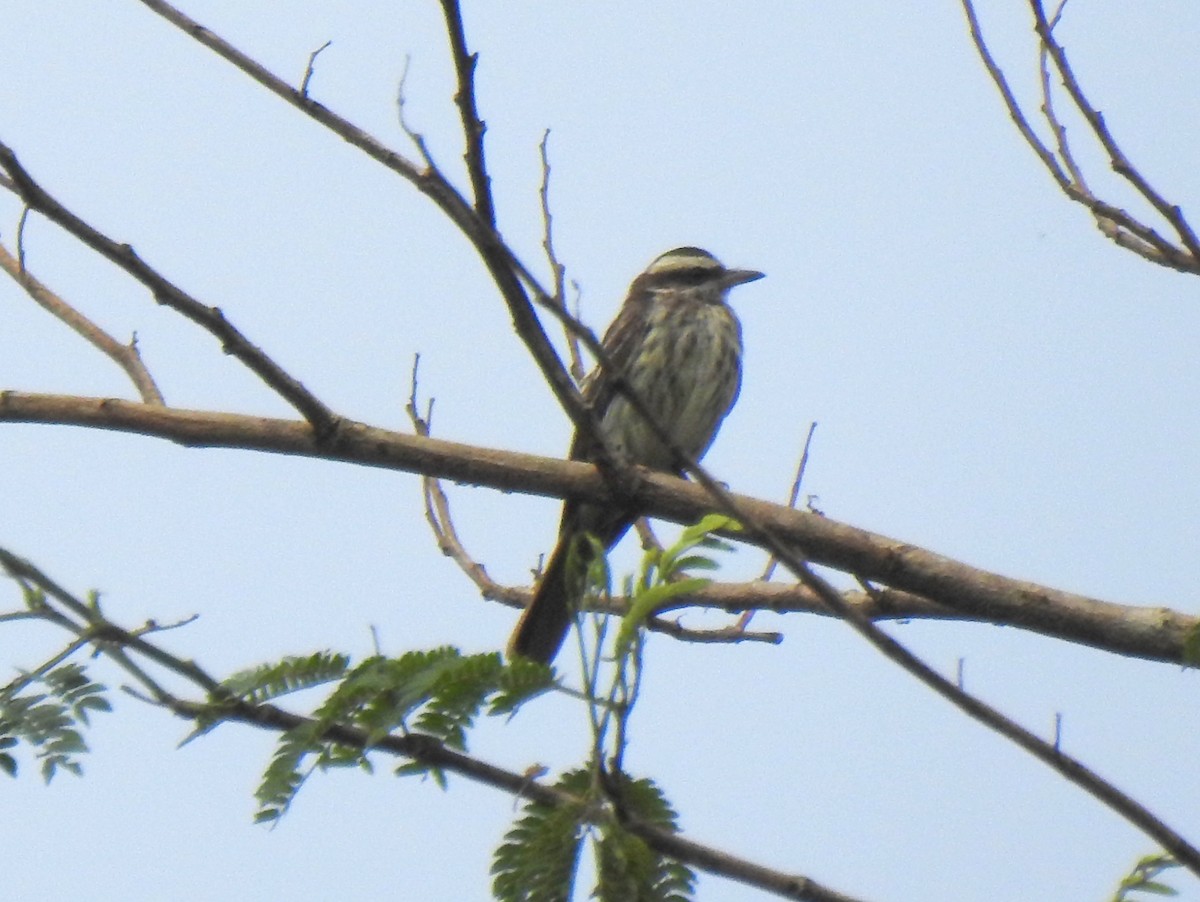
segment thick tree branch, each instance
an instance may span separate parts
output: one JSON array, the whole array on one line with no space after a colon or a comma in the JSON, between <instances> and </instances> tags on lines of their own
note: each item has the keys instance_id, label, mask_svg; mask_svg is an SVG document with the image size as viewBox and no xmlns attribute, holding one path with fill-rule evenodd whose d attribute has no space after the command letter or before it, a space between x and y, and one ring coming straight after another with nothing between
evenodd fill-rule
<instances>
[{"instance_id":1,"label":"thick tree branch","mask_svg":"<svg viewBox=\"0 0 1200 902\"><path fill-rule=\"evenodd\" d=\"M739 506L784 539L804 549L808 559L926 599L952 617L1016 626L1114 653L1176 664L1186 664L1185 642L1200 626L1200 619L1164 607L1150 608L1118 605L982 571L924 549L814 514L735 494ZM592 465L472 446L386 430L347 420L330 445L317 442L309 425L298 421L153 407L121 400L0 392L0 422L47 423L113 430L170 440L189 447L224 447L303 456L440 477L468 484L549 497L609 498L607 484ZM633 498L648 514L681 523L694 522L715 506L704 488L668 476L643 470ZM746 597L721 596L715 588L700 594L722 608L743 609L758 600L766 607L816 609L814 598L796 587L761 585ZM890 602L878 601L863 610L880 614ZM901 608L919 616L915 601L905 600ZM754 537L738 534L736 540L754 542Z\"/></svg>"}]
</instances>

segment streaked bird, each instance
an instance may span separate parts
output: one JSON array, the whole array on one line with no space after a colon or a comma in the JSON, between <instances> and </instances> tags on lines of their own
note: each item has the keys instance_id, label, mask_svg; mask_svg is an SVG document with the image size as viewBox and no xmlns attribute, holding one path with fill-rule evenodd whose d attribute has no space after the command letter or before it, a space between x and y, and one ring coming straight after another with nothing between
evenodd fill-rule
<instances>
[{"instance_id":1,"label":"streaked bird","mask_svg":"<svg viewBox=\"0 0 1200 902\"><path fill-rule=\"evenodd\" d=\"M705 453L738 395L741 379L741 325L726 300L731 288L763 277L759 271L726 268L708 252L694 247L681 247L660 255L630 286L628 297L601 342L612 371L598 365L583 383L583 397L592 410L607 447L625 461L680 475L684 464L657 438L654 430L614 386L613 372L620 374L679 449L695 460ZM584 537L592 534L608 550L623 536L638 514L627 507L568 500L564 503L557 545L510 640L509 653L549 664L561 646L583 594L584 575L594 552ZM577 431L568 456L578 460L592 460L596 452L587 436Z\"/></svg>"}]
</instances>

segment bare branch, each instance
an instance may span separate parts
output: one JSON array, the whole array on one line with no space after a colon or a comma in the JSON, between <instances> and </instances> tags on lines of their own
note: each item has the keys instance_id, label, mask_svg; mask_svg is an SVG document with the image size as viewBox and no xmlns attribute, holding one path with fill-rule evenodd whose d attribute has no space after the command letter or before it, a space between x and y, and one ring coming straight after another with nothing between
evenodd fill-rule
<instances>
[{"instance_id":1,"label":"bare branch","mask_svg":"<svg viewBox=\"0 0 1200 902\"><path fill-rule=\"evenodd\" d=\"M23 272L26 268L24 238L30 210L28 204L24 204L18 221L17 232L17 256L19 267ZM15 193L15 184L13 188Z\"/></svg>"},{"instance_id":2,"label":"bare branch","mask_svg":"<svg viewBox=\"0 0 1200 902\"><path fill-rule=\"evenodd\" d=\"M454 99L460 113L465 145L464 158L471 182L474 199L474 209L480 220L490 229L495 230L496 224L490 181L486 166L483 142L486 125L479 117L475 96L474 75L479 56L467 50L461 11L457 0L441 0L457 81L457 89Z\"/></svg>"},{"instance_id":3,"label":"bare branch","mask_svg":"<svg viewBox=\"0 0 1200 902\"><path fill-rule=\"evenodd\" d=\"M551 171L548 150L550 131L547 128L539 145L542 174L539 196L544 227L543 246L553 277L553 303L570 316L565 291L565 266L558 257L553 240L553 219L549 199L549 187ZM567 340L570 363L570 372L576 383L581 383L586 372L580 353L578 340L567 330L565 336ZM577 314L573 318L578 319Z\"/></svg>"},{"instance_id":4,"label":"bare branch","mask_svg":"<svg viewBox=\"0 0 1200 902\"><path fill-rule=\"evenodd\" d=\"M423 501L426 519L441 553L451 558L459 568L477 587L485 598L494 598L506 593L504 589L488 575L483 565L470 556L455 529L449 510L449 503L439 479L429 475L423 475L421 480ZM424 416L419 414L418 391L418 373L419 355L415 355L411 376L410 397L406 409L416 435L425 438L430 438L433 398L430 399Z\"/></svg>"},{"instance_id":5,"label":"bare branch","mask_svg":"<svg viewBox=\"0 0 1200 902\"><path fill-rule=\"evenodd\" d=\"M946 607L954 616L1016 626L1114 653L1176 664L1185 664L1185 642L1200 620L1164 607L1150 608L1118 605L979 570L910 544L853 527L822 516L739 495L734 497L745 512L806 552L816 562L909 592ZM148 406L121 400L0 392L0 422L37 422L100 428L161 438L192 447L223 447L293 455L435 476L469 484L550 497L610 502L609 485L592 465L408 435L346 420L335 448L320 445L305 422ZM643 470L633 502L650 516L692 524L714 508L711 498L702 487L662 474ZM756 586L767 608L782 604L788 587ZM733 540L759 543L755 533L732 535Z\"/></svg>"},{"instance_id":6,"label":"bare branch","mask_svg":"<svg viewBox=\"0 0 1200 902\"><path fill-rule=\"evenodd\" d=\"M332 44L332 40L328 40L311 53L309 57L299 90L302 96L307 97L310 83L314 74L316 58Z\"/></svg>"},{"instance_id":7,"label":"bare branch","mask_svg":"<svg viewBox=\"0 0 1200 902\"><path fill-rule=\"evenodd\" d=\"M671 619L663 617L660 612L647 620L646 625L649 630L667 635L680 641L696 644L739 644L744 642L761 643L777 645L782 644L784 638L782 634L776 631L747 631L741 623L710 629L697 629L685 627L680 619Z\"/></svg>"},{"instance_id":8,"label":"bare branch","mask_svg":"<svg viewBox=\"0 0 1200 902\"><path fill-rule=\"evenodd\" d=\"M817 423L813 421L809 425L802 451L796 470L793 482L790 489L787 504L788 508L795 508L798 500L803 478L806 468ZM771 579L779 561L773 556L769 556L760 580L765 582Z\"/></svg>"},{"instance_id":9,"label":"bare branch","mask_svg":"<svg viewBox=\"0 0 1200 902\"><path fill-rule=\"evenodd\" d=\"M320 436L325 437L333 432L337 423L336 415L233 326L219 308L206 306L175 285L142 260L129 244L119 244L87 223L56 200L25 170L9 147L0 142L0 167L8 172L20 197L33 209L38 211L150 289L157 302L173 309L199 325L221 341L224 352L238 359L304 416Z\"/></svg>"},{"instance_id":10,"label":"bare branch","mask_svg":"<svg viewBox=\"0 0 1200 902\"><path fill-rule=\"evenodd\" d=\"M592 420L577 390L537 318L523 286L527 286L540 304L550 297L532 274L511 251L491 223L484 221L435 167L423 170L400 154L388 148L364 131L296 90L238 49L163 0L140 0L144 5L232 64L278 96L384 166L402 176L437 206L474 246L509 309L515 330L528 349L559 403L577 429L594 435Z\"/></svg>"},{"instance_id":11,"label":"bare branch","mask_svg":"<svg viewBox=\"0 0 1200 902\"><path fill-rule=\"evenodd\" d=\"M1104 802L1151 835L1183 861L1200 871L1200 854L1139 805L986 704L962 692L842 600L837 592L809 568L807 558L813 554L811 545L789 536L786 541L767 511L755 509L759 503L732 495L693 461L684 456L689 474L702 486L707 505L737 518L747 530L747 535L774 553L800 580L879 651L969 715L1010 739ZM495 231L482 153L482 124L474 110L474 95L462 89L470 84L475 60L466 53L457 4L443 0L460 78L459 104L466 128L468 165L476 195L475 210L447 209L448 215L471 237L509 307L516 328L579 429L594 435L596 431L532 310L521 282L537 286ZM620 389L659 439L674 450L678 450L646 410L638 397L626 388ZM436 189L426 188L431 197L441 196L444 202L462 198L445 182L425 172L417 177L438 184ZM314 117L322 108L289 88L282 94ZM178 19L178 12L158 0L142 0L150 8ZM654 480L638 474L645 487L637 486L638 495L653 496ZM907 559L908 548L892 548L893 563ZM189 31L197 39L213 47L210 32ZM895 584L893 567L886 568L887 582ZM867 577L866 572L854 566L851 571ZM535 289L540 303L545 293ZM621 467L621 476L631 472ZM603 355L596 355L603 367Z\"/></svg>"},{"instance_id":12,"label":"bare branch","mask_svg":"<svg viewBox=\"0 0 1200 902\"><path fill-rule=\"evenodd\" d=\"M1009 114L1025 141L1034 151L1065 195L1091 212L1100 231L1113 242L1156 264L1191 274L1200 273L1200 255L1197 251L1196 239L1178 207L1166 202L1130 163L1120 150L1099 113L1087 101L1066 59L1065 52L1053 37L1053 30L1061 17L1065 2L1060 3L1050 20L1046 18L1042 0L1031 0L1039 42L1039 72L1043 99L1042 114L1055 136L1057 155L1038 137L984 40L972 0L961 0L976 51L1001 95ZM1128 180L1173 227L1185 246L1177 246L1124 210L1096 197L1089 187L1070 147L1066 129L1055 111L1051 96L1047 58L1052 59L1074 104L1109 155L1112 168Z\"/></svg>"},{"instance_id":13,"label":"bare branch","mask_svg":"<svg viewBox=\"0 0 1200 902\"><path fill-rule=\"evenodd\" d=\"M973 0L962 0L963 9L966 16L974 45L992 80L1001 94L1010 116L1024 139L1037 155L1058 185L1065 191L1070 184L1070 180L1064 172L1053 154L1033 129L1015 97L1002 71L995 61L983 37L974 6Z\"/></svg>"},{"instance_id":14,"label":"bare branch","mask_svg":"<svg viewBox=\"0 0 1200 902\"><path fill-rule=\"evenodd\" d=\"M406 56L404 66L398 83L396 101L398 118L401 129L415 145L430 172L438 172L438 168L430 152L424 135L412 127L407 120L406 113L406 86L411 64L411 56Z\"/></svg>"},{"instance_id":15,"label":"bare branch","mask_svg":"<svg viewBox=\"0 0 1200 902\"><path fill-rule=\"evenodd\" d=\"M1049 53L1075 106L1083 116L1109 156L1112 169L1129 182L1173 228L1190 256L1193 265L1200 265L1200 243L1178 206L1170 203L1150 185L1148 181L1126 156L1117 143L1100 112L1088 101L1067 59L1065 50L1054 36L1052 26L1046 17L1042 0L1029 0L1035 19L1035 29L1043 46Z\"/></svg>"},{"instance_id":16,"label":"bare branch","mask_svg":"<svg viewBox=\"0 0 1200 902\"><path fill-rule=\"evenodd\" d=\"M161 393L140 357L135 340L126 345L120 343L42 283L16 258L12 256L4 246L0 244L0 267L36 302L116 363L130 378L144 403L160 405L164 403Z\"/></svg>"},{"instance_id":17,"label":"bare branch","mask_svg":"<svg viewBox=\"0 0 1200 902\"><path fill-rule=\"evenodd\" d=\"M1070 180L1085 194L1091 196L1091 192L1070 148L1066 128L1060 121L1054 108L1050 78L1048 49L1042 44L1039 54L1040 80L1043 100L1042 111L1044 117L1051 127L1055 135L1058 155L1070 176ZM1061 1L1053 16L1053 24L1058 22L1065 8L1066 0Z\"/></svg>"}]
</instances>

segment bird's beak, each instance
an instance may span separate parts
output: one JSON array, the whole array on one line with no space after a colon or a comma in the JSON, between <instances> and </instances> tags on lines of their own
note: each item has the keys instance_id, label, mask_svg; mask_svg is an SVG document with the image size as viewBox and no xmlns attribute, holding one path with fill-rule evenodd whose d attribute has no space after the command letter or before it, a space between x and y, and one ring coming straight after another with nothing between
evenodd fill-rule
<instances>
[{"instance_id":1,"label":"bird's beak","mask_svg":"<svg viewBox=\"0 0 1200 902\"><path fill-rule=\"evenodd\" d=\"M723 281L727 288L754 281L763 278L765 274L759 271L738 269L731 269L724 272Z\"/></svg>"}]
</instances>

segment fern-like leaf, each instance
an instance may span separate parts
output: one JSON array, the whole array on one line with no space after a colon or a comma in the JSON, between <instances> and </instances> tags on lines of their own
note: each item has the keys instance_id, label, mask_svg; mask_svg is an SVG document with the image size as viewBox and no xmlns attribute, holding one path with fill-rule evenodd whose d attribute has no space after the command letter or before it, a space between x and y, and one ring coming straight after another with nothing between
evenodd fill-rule
<instances>
[{"instance_id":1,"label":"fern-like leaf","mask_svg":"<svg viewBox=\"0 0 1200 902\"><path fill-rule=\"evenodd\" d=\"M675 860L655 852L639 837L629 832L620 823L625 820L636 820L672 833L678 830L677 815L662 792L652 780L615 777L617 801L625 817L604 824L597 850L600 871L596 894L603 900L630 899L639 902L685 902L693 898L695 875L689 868Z\"/></svg>"},{"instance_id":2,"label":"fern-like leaf","mask_svg":"<svg viewBox=\"0 0 1200 902\"><path fill-rule=\"evenodd\" d=\"M324 702L316 708L309 723L283 734L257 793L260 808L255 820L276 821L286 812L306 779L316 770L354 766L372 770L368 754L372 745L395 730L417 730L455 748L465 749L467 732L490 697L499 692L508 671L498 654L464 656L452 647L413 652L394 659L374 656L349 669ZM328 656L318 659L288 659L301 665L256 670L253 677L238 676L246 692L261 693L266 688L282 689L299 685L296 673L312 677L346 668L342 656ZM365 749L340 745L324 738L334 724L358 727L367 733ZM419 761L402 764L395 773L430 775L440 785L445 786L446 774ZM522 673L522 680L531 681L529 673Z\"/></svg>"},{"instance_id":3,"label":"fern-like leaf","mask_svg":"<svg viewBox=\"0 0 1200 902\"><path fill-rule=\"evenodd\" d=\"M319 651L307 656L290 656L272 664L264 664L235 673L221 683L235 696L256 704L264 703L285 695L330 682L341 677L349 666L349 658L343 654L326 651Z\"/></svg>"},{"instance_id":4,"label":"fern-like leaf","mask_svg":"<svg viewBox=\"0 0 1200 902\"><path fill-rule=\"evenodd\" d=\"M82 666L70 662L39 676L23 679L18 684L23 690L9 688L0 691L0 749L14 749L23 742L36 750L36 758L40 760L43 779L49 783L61 768L79 776L83 771L78 757L89 751L80 729L90 725L89 712L108 711L111 706L104 696L105 687L90 680ZM0 769L12 777L18 773L18 761L14 755L4 751L0 756ZM43 685L46 691L29 694L21 693L34 683Z\"/></svg>"},{"instance_id":5,"label":"fern-like leaf","mask_svg":"<svg viewBox=\"0 0 1200 902\"><path fill-rule=\"evenodd\" d=\"M524 806L522 816L508 833L495 854L492 868L494 897L500 902L567 902L571 896L585 824L582 806L550 806L531 801ZM582 798L591 784L591 774L585 770L576 770L563 775L556 787Z\"/></svg>"},{"instance_id":6,"label":"fern-like leaf","mask_svg":"<svg viewBox=\"0 0 1200 902\"><path fill-rule=\"evenodd\" d=\"M551 689L555 684L554 670L546 665L519 657L509 662L507 666L500 674L497 685L498 691L490 703L488 713L494 716L510 714L525 702Z\"/></svg>"}]
</instances>

